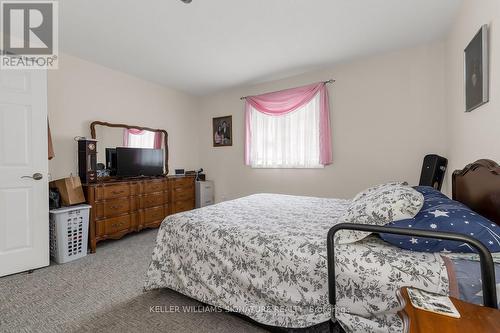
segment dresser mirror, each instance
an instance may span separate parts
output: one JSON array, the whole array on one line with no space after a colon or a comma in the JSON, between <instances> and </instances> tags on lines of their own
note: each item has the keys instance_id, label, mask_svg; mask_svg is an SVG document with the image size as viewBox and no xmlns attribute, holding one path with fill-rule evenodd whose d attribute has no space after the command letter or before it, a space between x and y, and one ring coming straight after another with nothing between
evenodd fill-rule
<instances>
[{"instance_id":1,"label":"dresser mirror","mask_svg":"<svg viewBox=\"0 0 500 333\"><path fill-rule=\"evenodd\" d=\"M165 130L131 125L109 123L98 121L93 121L90 126L91 134L92 138L98 140L97 145L97 153L98 173L101 177L108 176L122 176L126 177L143 176L150 176L164 174L168 174L168 135ZM121 167L117 167L119 161L123 161L120 164Z\"/></svg>"}]
</instances>

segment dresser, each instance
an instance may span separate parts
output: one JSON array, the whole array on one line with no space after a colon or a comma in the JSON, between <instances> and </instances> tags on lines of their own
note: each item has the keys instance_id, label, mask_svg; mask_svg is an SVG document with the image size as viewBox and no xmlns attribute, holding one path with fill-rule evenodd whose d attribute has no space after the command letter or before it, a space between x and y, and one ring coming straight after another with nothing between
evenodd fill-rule
<instances>
[{"instance_id":1,"label":"dresser","mask_svg":"<svg viewBox=\"0 0 500 333\"><path fill-rule=\"evenodd\" d=\"M91 184L84 184L83 188L87 202L91 207L89 226L89 245L92 253L95 253L97 242L108 239L118 239L131 232L137 232L146 228L157 228L166 216L195 208L195 187L194 177L185 176L183 177L158 177L120 180L116 179L109 179Z\"/></svg>"}]
</instances>

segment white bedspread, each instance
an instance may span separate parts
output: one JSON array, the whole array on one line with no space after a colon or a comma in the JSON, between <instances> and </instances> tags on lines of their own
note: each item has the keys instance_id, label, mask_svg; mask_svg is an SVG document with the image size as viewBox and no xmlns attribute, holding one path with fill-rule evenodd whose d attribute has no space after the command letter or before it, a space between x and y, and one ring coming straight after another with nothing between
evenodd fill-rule
<instances>
[{"instance_id":1,"label":"white bedspread","mask_svg":"<svg viewBox=\"0 0 500 333\"><path fill-rule=\"evenodd\" d=\"M348 204L348 200L304 197L270 194L258 194L167 217L160 227L144 289L170 288L195 299L224 309L241 313L265 325L299 328L311 326L328 320L330 315L328 299L326 240L327 232L337 221ZM341 311L337 311L337 317L347 330L367 332L374 331L399 331L402 325L395 314L397 306L395 291L399 286L412 285L430 291L448 293L448 281L445 267L439 255L403 251L372 237L360 242L336 247L337 269L337 303Z\"/></svg>"}]
</instances>

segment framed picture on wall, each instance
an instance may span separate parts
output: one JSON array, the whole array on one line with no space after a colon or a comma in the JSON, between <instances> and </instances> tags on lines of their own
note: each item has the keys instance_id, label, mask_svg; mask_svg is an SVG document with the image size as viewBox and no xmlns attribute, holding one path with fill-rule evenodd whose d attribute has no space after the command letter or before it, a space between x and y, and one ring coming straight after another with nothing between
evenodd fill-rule
<instances>
[{"instance_id":1,"label":"framed picture on wall","mask_svg":"<svg viewBox=\"0 0 500 333\"><path fill-rule=\"evenodd\" d=\"M216 147L228 146L232 146L232 116L225 116L221 117L213 118L213 146Z\"/></svg>"},{"instance_id":2,"label":"framed picture on wall","mask_svg":"<svg viewBox=\"0 0 500 333\"><path fill-rule=\"evenodd\" d=\"M465 111L469 112L488 102L489 98L488 47L488 25L483 25L479 31L464 50L464 64L465 86Z\"/></svg>"}]
</instances>

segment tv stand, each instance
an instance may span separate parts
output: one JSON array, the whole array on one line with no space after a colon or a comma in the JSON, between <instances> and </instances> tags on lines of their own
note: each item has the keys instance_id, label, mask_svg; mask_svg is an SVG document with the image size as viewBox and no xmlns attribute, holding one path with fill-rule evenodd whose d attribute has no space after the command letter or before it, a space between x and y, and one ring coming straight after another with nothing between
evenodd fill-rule
<instances>
[{"instance_id":1,"label":"tv stand","mask_svg":"<svg viewBox=\"0 0 500 333\"><path fill-rule=\"evenodd\" d=\"M95 183L84 184L83 186L87 203L92 206L89 223L89 245L91 252L95 254L97 242L108 239L118 239L132 232L137 232L146 228L157 228L166 216L195 208L195 176L166 176L150 177L149 176L128 178L108 177L100 179Z\"/></svg>"}]
</instances>

